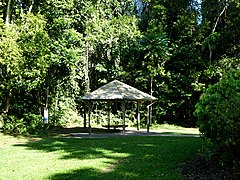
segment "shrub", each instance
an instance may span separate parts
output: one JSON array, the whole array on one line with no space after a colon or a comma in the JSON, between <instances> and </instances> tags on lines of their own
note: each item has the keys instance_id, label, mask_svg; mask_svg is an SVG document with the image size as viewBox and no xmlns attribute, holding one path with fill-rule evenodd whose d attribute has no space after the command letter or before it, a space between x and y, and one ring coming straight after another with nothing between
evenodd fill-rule
<instances>
[{"instance_id":1,"label":"shrub","mask_svg":"<svg viewBox=\"0 0 240 180\"><path fill-rule=\"evenodd\" d=\"M211 86L205 90L196 106L194 114L198 119L198 123L200 132L213 144L218 151L221 156L221 161L223 165L228 161L235 163L233 164L239 163L240 157L239 158L240 150L240 69L236 70L231 70L223 76L221 80L217 83Z\"/></svg>"},{"instance_id":2,"label":"shrub","mask_svg":"<svg viewBox=\"0 0 240 180\"><path fill-rule=\"evenodd\" d=\"M28 134L40 134L44 133L44 128L45 128L43 124L43 119L42 115L30 114L24 114L24 119L26 123L25 126L26 124L26 129Z\"/></svg>"},{"instance_id":3,"label":"shrub","mask_svg":"<svg viewBox=\"0 0 240 180\"><path fill-rule=\"evenodd\" d=\"M78 114L78 110L76 108L77 105L75 101L71 98L62 97L57 101L57 105L49 107L49 124L52 126L71 126L76 124L81 125L83 124L83 118Z\"/></svg>"},{"instance_id":4,"label":"shrub","mask_svg":"<svg viewBox=\"0 0 240 180\"><path fill-rule=\"evenodd\" d=\"M14 134L21 134L25 135L32 134L42 134L44 131L43 123L43 119L41 115L31 114L24 114L23 118L20 118L20 119L15 116L6 116L4 122L3 126L3 130L5 133Z\"/></svg>"},{"instance_id":5,"label":"shrub","mask_svg":"<svg viewBox=\"0 0 240 180\"><path fill-rule=\"evenodd\" d=\"M24 121L23 119L19 119L16 117L12 115L10 116L8 116L4 117L4 121L3 130L5 133L16 134L25 134L27 130L26 131L26 126L24 125Z\"/></svg>"}]
</instances>

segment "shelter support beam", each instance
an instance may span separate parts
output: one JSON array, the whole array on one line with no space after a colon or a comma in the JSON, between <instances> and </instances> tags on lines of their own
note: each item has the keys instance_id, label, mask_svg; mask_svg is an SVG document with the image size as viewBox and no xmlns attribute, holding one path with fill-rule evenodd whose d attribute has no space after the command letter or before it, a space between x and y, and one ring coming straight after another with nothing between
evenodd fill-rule
<instances>
[{"instance_id":1,"label":"shelter support beam","mask_svg":"<svg viewBox=\"0 0 240 180\"><path fill-rule=\"evenodd\" d=\"M139 132L140 128L140 103L141 102L137 101L137 129Z\"/></svg>"},{"instance_id":2,"label":"shelter support beam","mask_svg":"<svg viewBox=\"0 0 240 180\"><path fill-rule=\"evenodd\" d=\"M126 106L126 102L124 102L126 101L122 102L122 108L123 118L122 116L123 120L123 129L122 133L124 136L125 132L125 120Z\"/></svg>"},{"instance_id":3,"label":"shelter support beam","mask_svg":"<svg viewBox=\"0 0 240 180\"><path fill-rule=\"evenodd\" d=\"M151 121L152 115L151 111L152 109L151 110L153 103L154 105L155 101L153 102L147 106L147 133L149 133L150 125L150 123L152 120Z\"/></svg>"},{"instance_id":4,"label":"shelter support beam","mask_svg":"<svg viewBox=\"0 0 240 180\"><path fill-rule=\"evenodd\" d=\"M151 127L152 125L152 106L150 106L149 109L149 118L150 122L149 123Z\"/></svg>"},{"instance_id":5,"label":"shelter support beam","mask_svg":"<svg viewBox=\"0 0 240 180\"><path fill-rule=\"evenodd\" d=\"M84 102L84 128L86 131L87 122L87 118L86 115L87 113L86 110L87 112L86 108L86 104Z\"/></svg>"},{"instance_id":6,"label":"shelter support beam","mask_svg":"<svg viewBox=\"0 0 240 180\"><path fill-rule=\"evenodd\" d=\"M110 107L111 103L109 102L107 102L108 116L108 129L110 129L110 124L111 116L110 112L111 114L111 108Z\"/></svg>"},{"instance_id":7,"label":"shelter support beam","mask_svg":"<svg viewBox=\"0 0 240 180\"><path fill-rule=\"evenodd\" d=\"M147 133L149 133L150 123L150 106L147 106Z\"/></svg>"},{"instance_id":8,"label":"shelter support beam","mask_svg":"<svg viewBox=\"0 0 240 180\"><path fill-rule=\"evenodd\" d=\"M91 115L92 107L92 103L88 103L88 118L89 132L90 136L91 134Z\"/></svg>"}]
</instances>

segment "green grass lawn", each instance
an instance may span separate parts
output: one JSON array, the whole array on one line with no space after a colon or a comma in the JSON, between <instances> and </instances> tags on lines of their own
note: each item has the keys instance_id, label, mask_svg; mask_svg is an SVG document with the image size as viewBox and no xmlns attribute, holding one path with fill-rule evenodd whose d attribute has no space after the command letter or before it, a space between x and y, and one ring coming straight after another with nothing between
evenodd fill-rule
<instances>
[{"instance_id":1,"label":"green grass lawn","mask_svg":"<svg viewBox=\"0 0 240 180\"><path fill-rule=\"evenodd\" d=\"M0 133L0 180L24 179L78 179L153 179L183 179L178 169L182 164L195 155L202 146L203 142L200 138L192 137L138 137L122 136L109 138L87 139L64 137L28 138L18 138L4 135Z\"/></svg>"},{"instance_id":2,"label":"green grass lawn","mask_svg":"<svg viewBox=\"0 0 240 180\"><path fill-rule=\"evenodd\" d=\"M151 124L153 125L149 128L152 130L159 130L160 132L167 133L183 134L200 134L199 129L200 128L187 128L175 125L166 124L166 123L164 124Z\"/></svg>"}]
</instances>

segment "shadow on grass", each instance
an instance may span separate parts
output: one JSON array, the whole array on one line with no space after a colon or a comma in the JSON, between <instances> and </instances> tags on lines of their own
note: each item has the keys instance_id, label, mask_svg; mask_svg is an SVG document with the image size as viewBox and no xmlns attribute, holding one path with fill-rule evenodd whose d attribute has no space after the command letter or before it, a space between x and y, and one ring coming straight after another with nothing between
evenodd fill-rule
<instances>
[{"instance_id":1,"label":"shadow on grass","mask_svg":"<svg viewBox=\"0 0 240 180\"><path fill-rule=\"evenodd\" d=\"M55 152L61 155L60 159L67 160L79 160L79 167L75 167L78 169L65 169L63 173L57 173L50 176L49 179L180 179L180 174L176 170L180 163L184 163L189 157L193 156L202 145L202 141L198 138L188 137L131 137L122 136L118 137L97 139L90 139L68 138L59 137L55 138L49 137L35 142L31 142L17 146L25 146L30 150L37 150L47 152ZM85 160L93 164L88 166L81 166ZM98 164L99 160L105 166L101 167L97 166L94 163Z\"/></svg>"},{"instance_id":2,"label":"shadow on grass","mask_svg":"<svg viewBox=\"0 0 240 180\"><path fill-rule=\"evenodd\" d=\"M67 128L59 126L54 126L56 127L51 127L48 131L49 134L52 135L66 134L75 133L89 133L89 129L87 128L81 127L77 127ZM119 129L114 130L114 129L98 128L91 128L91 132L94 133L98 134L103 133L114 133L121 132L121 130Z\"/></svg>"},{"instance_id":3,"label":"shadow on grass","mask_svg":"<svg viewBox=\"0 0 240 180\"><path fill-rule=\"evenodd\" d=\"M90 168L87 168L83 169L75 170L68 172L70 173L59 173L48 178L50 179L55 180L59 180L74 179L85 180L104 179L125 179L147 179L143 177L142 177L138 174L124 173L124 174L118 171L114 171L110 173L106 173L95 170L97 169ZM149 178L151 179L155 179L155 178Z\"/></svg>"},{"instance_id":4,"label":"shadow on grass","mask_svg":"<svg viewBox=\"0 0 240 180\"><path fill-rule=\"evenodd\" d=\"M118 135L122 135L122 129L116 129L96 128L92 128L92 133L90 136L89 133L88 128L78 127L69 128L59 127L54 127L50 129L49 128L48 133L49 135L66 136L71 136L87 138L106 137L112 137ZM125 131L125 135L130 136L165 136L169 135L176 136L187 136L198 137L201 135L194 133L185 133L176 131L172 131L164 132L166 131L161 132L155 131L154 130L147 133L147 129L146 131L139 131L131 129L126 129Z\"/></svg>"}]
</instances>

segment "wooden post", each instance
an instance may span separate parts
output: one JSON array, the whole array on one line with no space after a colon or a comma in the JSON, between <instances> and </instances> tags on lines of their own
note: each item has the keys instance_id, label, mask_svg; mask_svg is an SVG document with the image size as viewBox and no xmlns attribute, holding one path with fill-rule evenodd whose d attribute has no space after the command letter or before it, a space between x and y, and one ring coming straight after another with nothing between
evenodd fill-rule
<instances>
[{"instance_id":1,"label":"wooden post","mask_svg":"<svg viewBox=\"0 0 240 180\"><path fill-rule=\"evenodd\" d=\"M150 121L151 119L149 118L152 118L152 115L150 111L152 110L150 109L155 102L156 101L153 102L147 106L147 131L149 134Z\"/></svg>"},{"instance_id":2,"label":"wooden post","mask_svg":"<svg viewBox=\"0 0 240 180\"><path fill-rule=\"evenodd\" d=\"M139 132L140 128L140 110L139 105L140 107L140 103L141 102L137 101L137 129Z\"/></svg>"},{"instance_id":3,"label":"wooden post","mask_svg":"<svg viewBox=\"0 0 240 180\"><path fill-rule=\"evenodd\" d=\"M152 126L152 106L150 106L149 109L149 125Z\"/></svg>"},{"instance_id":4,"label":"wooden post","mask_svg":"<svg viewBox=\"0 0 240 180\"><path fill-rule=\"evenodd\" d=\"M151 106L147 106L147 133L149 133L150 119L149 120L150 116L150 108L149 107Z\"/></svg>"},{"instance_id":5,"label":"wooden post","mask_svg":"<svg viewBox=\"0 0 240 180\"><path fill-rule=\"evenodd\" d=\"M111 103L109 102L107 102L108 110L108 129L110 129L110 121L111 117L110 112L110 107Z\"/></svg>"},{"instance_id":6,"label":"wooden post","mask_svg":"<svg viewBox=\"0 0 240 180\"><path fill-rule=\"evenodd\" d=\"M124 136L125 132L125 110L126 102L124 101L122 102L122 106L123 118L122 116L123 120L123 129L122 133Z\"/></svg>"},{"instance_id":7,"label":"wooden post","mask_svg":"<svg viewBox=\"0 0 240 180\"><path fill-rule=\"evenodd\" d=\"M87 111L86 108L86 103L84 103L84 128L86 131L86 120L87 122L86 111Z\"/></svg>"},{"instance_id":8,"label":"wooden post","mask_svg":"<svg viewBox=\"0 0 240 180\"><path fill-rule=\"evenodd\" d=\"M88 106L88 117L89 131L90 136L91 134L91 115L92 103L89 103Z\"/></svg>"}]
</instances>

